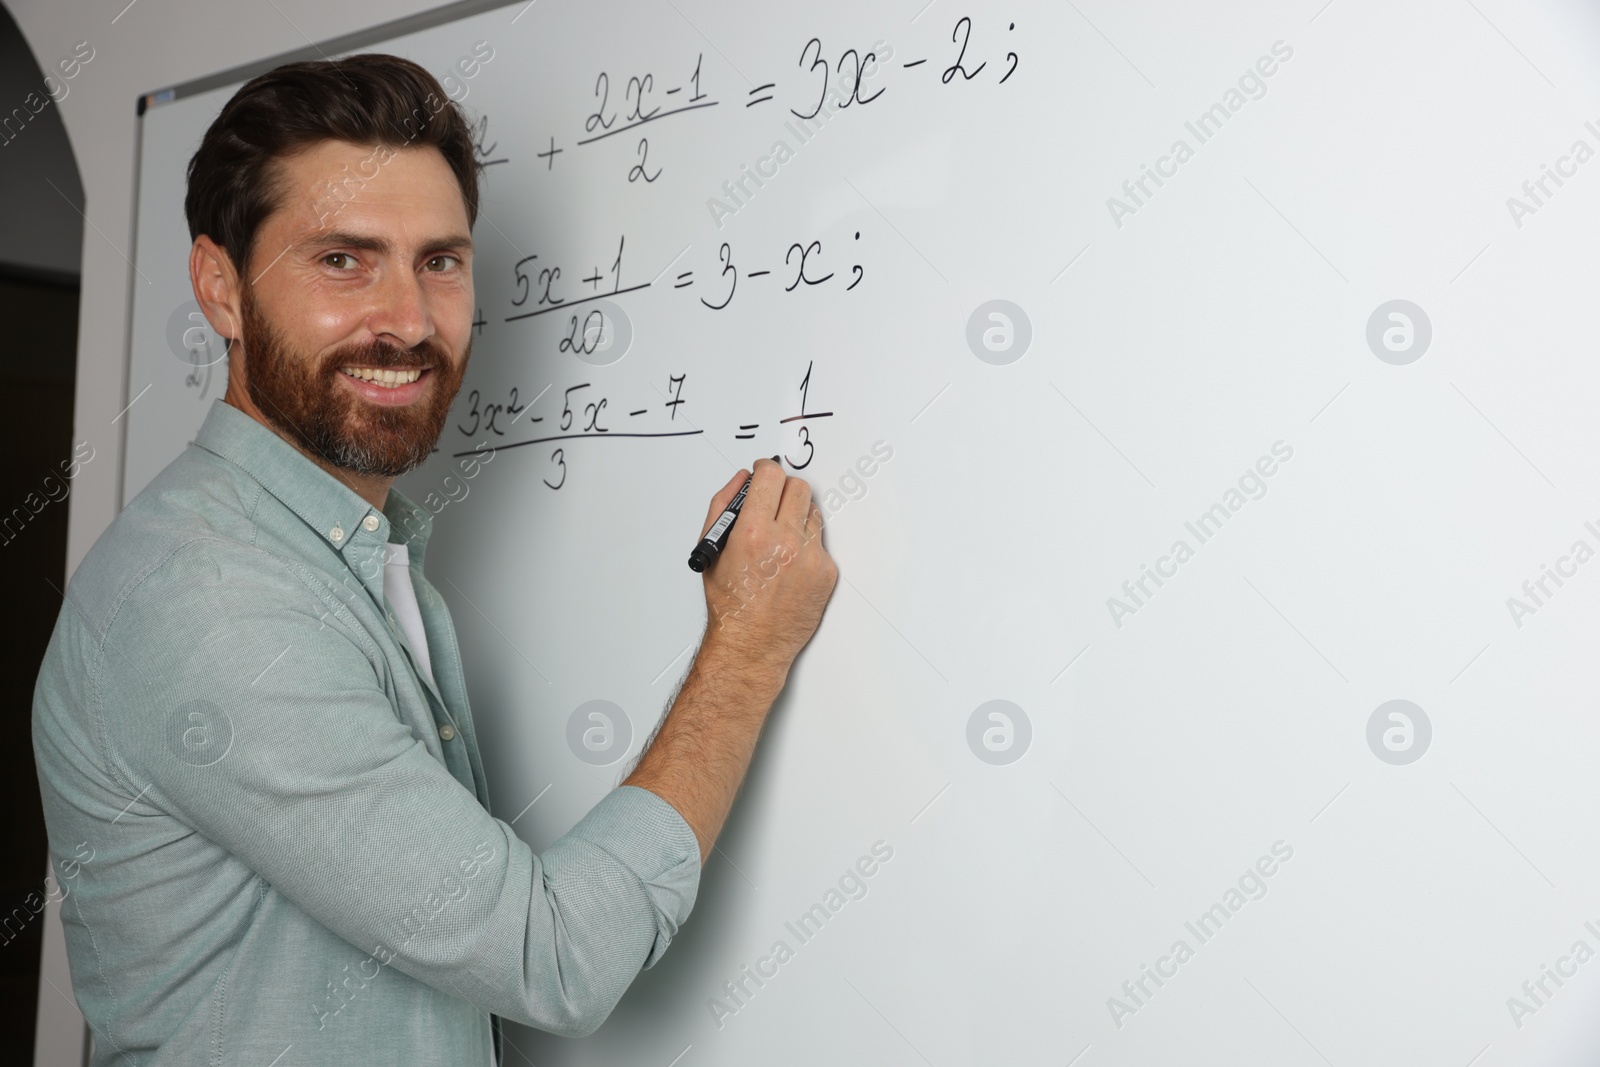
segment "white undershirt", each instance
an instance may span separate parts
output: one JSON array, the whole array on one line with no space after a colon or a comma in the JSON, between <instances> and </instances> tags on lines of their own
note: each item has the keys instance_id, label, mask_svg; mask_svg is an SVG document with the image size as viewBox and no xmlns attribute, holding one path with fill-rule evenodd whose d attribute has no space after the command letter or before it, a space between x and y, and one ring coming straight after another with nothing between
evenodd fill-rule
<instances>
[{"instance_id":1,"label":"white undershirt","mask_svg":"<svg viewBox=\"0 0 1600 1067\"><path fill-rule=\"evenodd\" d=\"M426 677L432 682L431 662L427 640L413 581L409 569L409 550L407 544L390 542L387 546L384 575L384 590L386 602L395 615ZM497 1067L494 1058L491 1029L489 1067Z\"/></svg>"},{"instance_id":2,"label":"white undershirt","mask_svg":"<svg viewBox=\"0 0 1600 1067\"><path fill-rule=\"evenodd\" d=\"M395 615L418 661L422 671L429 681L433 681L429 650L414 586L409 569L409 550L406 544L389 542L385 561L384 588L386 602Z\"/></svg>"}]
</instances>

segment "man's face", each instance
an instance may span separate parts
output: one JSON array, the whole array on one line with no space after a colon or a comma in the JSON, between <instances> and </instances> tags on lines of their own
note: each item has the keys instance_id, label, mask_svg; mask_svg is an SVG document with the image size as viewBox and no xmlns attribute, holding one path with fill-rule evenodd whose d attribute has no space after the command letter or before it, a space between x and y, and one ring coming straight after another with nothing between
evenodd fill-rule
<instances>
[{"instance_id":1,"label":"man's face","mask_svg":"<svg viewBox=\"0 0 1600 1067\"><path fill-rule=\"evenodd\" d=\"M244 385L251 401L279 431L328 464L366 476L394 477L422 464L438 441L470 356L473 295L470 234L460 190L444 158L433 148L384 149L325 141L280 162L283 202L259 228L249 267L240 279Z\"/></svg>"}]
</instances>

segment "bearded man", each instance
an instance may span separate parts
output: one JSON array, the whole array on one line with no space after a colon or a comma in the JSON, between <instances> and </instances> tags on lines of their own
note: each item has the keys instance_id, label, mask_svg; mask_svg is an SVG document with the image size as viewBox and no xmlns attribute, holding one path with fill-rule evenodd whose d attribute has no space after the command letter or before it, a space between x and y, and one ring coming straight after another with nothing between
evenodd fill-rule
<instances>
[{"instance_id":1,"label":"bearded man","mask_svg":"<svg viewBox=\"0 0 1600 1067\"><path fill-rule=\"evenodd\" d=\"M282 66L250 81L221 109L188 166L192 292L212 328L229 342L228 386L190 445L122 510L72 577L34 693L33 738L76 998L94 1034L93 1064L497 1063L500 1017L572 1037L595 1031L639 972L659 960L693 907L701 871L745 774L760 728L796 656L816 628L837 576L807 484L758 460L738 524L704 584L710 628L671 706L631 774L558 841L537 854L493 815L455 631L446 603L422 572L432 518L391 486L432 452L469 361L474 300L472 259L479 176L469 124L430 74L407 60L378 54ZM723 577L777 554L789 561L752 597L739 597ZM745 479L740 470L711 499L702 535Z\"/></svg>"}]
</instances>

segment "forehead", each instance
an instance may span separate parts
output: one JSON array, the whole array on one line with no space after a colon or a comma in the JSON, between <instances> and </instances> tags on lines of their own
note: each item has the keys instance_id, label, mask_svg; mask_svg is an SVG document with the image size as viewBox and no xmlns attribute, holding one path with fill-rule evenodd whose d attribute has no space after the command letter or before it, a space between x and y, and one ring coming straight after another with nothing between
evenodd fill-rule
<instances>
[{"instance_id":1,"label":"forehead","mask_svg":"<svg viewBox=\"0 0 1600 1067\"><path fill-rule=\"evenodd\" d=\"M304 147L275 161L276 208L263 226L294 232L337 226L341 230L369 228L424 239L437 231L464 232L469 230L463 196L454 175L441 153L432 146L395 147L326 140Z\"/></svg>"}]
</instances>

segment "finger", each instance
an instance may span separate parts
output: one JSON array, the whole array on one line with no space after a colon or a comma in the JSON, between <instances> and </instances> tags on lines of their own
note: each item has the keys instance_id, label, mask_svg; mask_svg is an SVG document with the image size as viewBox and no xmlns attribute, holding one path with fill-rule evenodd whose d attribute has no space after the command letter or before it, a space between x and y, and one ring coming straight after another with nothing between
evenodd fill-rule
<instances>
[{"instance_id":1,"label":"finger","mask_svg":"<svg viewBox=\"0 0 1600 1067\"><path fill-rule=\"evenodd\" d=\"M701 538L703 539L716 520L727 507L750 472L742 469L732 476L727 484L712 498L706 518L703 524Z\"/></svg>"},{"instance_id":2,"label":"finger","mask_svg":"<svg viewBox=\"0 0 1600 1067\"><path fill-rule=\"evenodd\" d=\"M803 528L812 504L812 492L808 482L802 478L792 477L786 479L779 507L778 521L791 529L799 530Z\"/></svg>"},{"instance_id":3,"label":"finger","mask_svg":"<svg viewBox=\"0 0 1600 1067\"><path fill-rule=\"evenodd\" d=\"M741 512L749 512L761 520L770 521L776 517L784 489L785 477L781 464L763 456L754 462L752 480Z\"/></svg>"}]
</instances>

